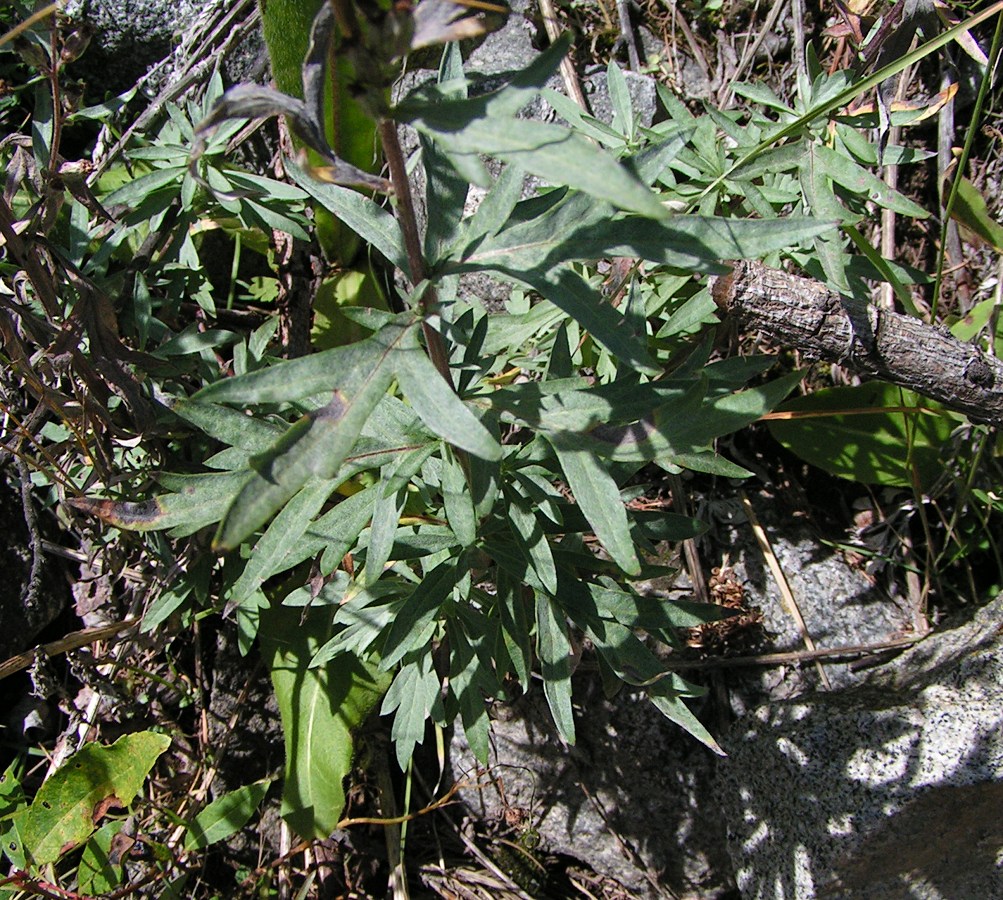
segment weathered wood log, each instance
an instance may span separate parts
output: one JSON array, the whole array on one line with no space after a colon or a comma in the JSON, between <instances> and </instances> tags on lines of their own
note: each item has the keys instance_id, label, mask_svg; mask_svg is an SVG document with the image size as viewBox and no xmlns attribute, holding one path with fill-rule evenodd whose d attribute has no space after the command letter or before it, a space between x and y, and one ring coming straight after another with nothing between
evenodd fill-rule
<instances>
[{"instance_id":1,"label":"weathered wood log","mask_svg":"<svg viewBox=\"0 0 1003 900\"><path fill-rule=\"evenodd\" d=\"M817 281L769 268L757 262L743 261L732 264L732 272L715 280L711 291L717 305L743 323L755 327L780 344L802 351L808 358L825 360L848 366L860 374L908 388L967 415L973 421L997 425L1003 424L1003 361L953 337L945 328L926 324L918 319L871 306L851 318L839 295Z\"/></svg>"}]
</instances>

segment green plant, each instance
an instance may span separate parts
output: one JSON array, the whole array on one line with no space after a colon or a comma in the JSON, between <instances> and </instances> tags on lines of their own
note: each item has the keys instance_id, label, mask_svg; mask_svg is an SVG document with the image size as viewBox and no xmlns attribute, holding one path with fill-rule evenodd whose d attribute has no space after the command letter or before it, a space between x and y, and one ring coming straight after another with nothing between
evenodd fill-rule
<instances>
[{"instance_id":1,"label":"green plant","mask_svg":"<svg viewBox=\"0 0 1003 900\"><path fill-rule=\"evenodd\" d=\"M13 374L54 422L24 430L18 451L56 498L126 530L146 533L144 552L173 575L145 611L144 628L189 627L208 610L235 617L244 651L259 640L279 700L287 749L283 812L298 832L324 837L340 822L357 732L373 709L392 716L397 761L406 768L428 725L460 722L476 754L487 759L490 699L511 697L540 681L562 738L574 742L571 672L583 642L594 650L605 684L643 689L658 709L714 750L715 741L685 704L702 690L664 667L657 646L678 644L677 629L719 618L721 609L640 596L631 582L664 571L652 562L658 543L695 537L703 526L685 515L647 512L633 504L657 469L737 477L748 473L719 454L715 440L763 417L801 380L797 371L767 382L773 358L717 359L703 327L716 319L705 277L735 258L794 259L860 302L864 278L889 278L902 293L920 274L862 250L852 231L869 211L862 198L912 216L923 210L874 180L876 149L841 111L869 82L811 69L790 105L754 86L738 89L768 111L691 113L663 92L668 121L641 128L615 64L607 73L617 116L609 126L583 116L545 85L568 45L561 41L495 93L470 96L457 44L446 47L438 79L390 107L384 88L404 52L486 27L464 4L425 0L420 4L338 5L365 20L365 39L343 45L391 171L388 183L341 156L323 115L330 5L324 3L300 74L303 98L243 87L222 95L217 77L202 100L169 107L159 132L138 136L120 160L78 197L52 176L64 120L4 153L24 173L0 211L6 245L4 314L21 329L4 352ZM279 359L275 319L229 285L221 295L205 269L205 235L219 233L257 251L268 275L279 281L271 230L308 238L306 206L325 211L393 265L408 282L405 312L359 307L343 311L364 338L295 359ZM313 154L286 162L293 186L244 171L225 157L246 117L282 113ZM396 134L405 123L419 134L428 225L420 232ZM493 316L458 296L463 275L489 274L513 287L506 314ZM519 118L520 110L542 93L568 126ZM37 370L33 348L69 359L70 370ZM464 212L471 183L487 189L475 213ZM632 261L607 278L595 263L608 257ZM908 163L921 153L887 146L885 158ZM109 106L76 112L113 123ZM7 410L30 424L30 409ZM371 193L389 187L389 203Z\"/></svg>"},{"instance_id":2,"label":"green plant","mask_svg":"<svg viewBox=\"0 0 1003 900\"><path fill-rule=\"evenodd\" d=\"M305 644L292 655L289 644L274 674L288 740L286 807L302 833L325 835L339 819L352 732L384 691L399 763L406 766L430 716L444 726L458 716L474 749L486 760L489 719L485 699L528 689L537 661L555 722L566 741L574 741L570 676L576 632L590 640L608 676L642 687L662 712L716 750L713 739L684 704L701 690L665 669L636 631L673 645L676 629L718 617L716 609L644 599L628 583L658 570L642 561L659 540L691 538L701 526L682 515L636 513L624 504L643 465L737 472L713 453L712 440L758 418L789 391L793 378L742 390L768 362L708 363L708 347L671 345L686 323L673 323L674 297L647 293L635 276L625 286L621 310L607 300L582 264L605 256L631 256L661 265L666 278L716 270L718 260L773 253L831 227L808 217L752 221L676 215L650 187L682 153L694 130L685 122L640 134L623 91L616 93L623 159L602 153L572 129L518 118L517 113L541 90L567 47L562 41L493 95L468 98L456 46L446 52L438 85L421 88L392 109L376 109L398 205L398 219L365 195L311 177L310 170L290 161L286 168L300 187L413 279L406 313L354 310L350 316L371 334L360 342L285 362L267 361L240 377L215 379L193 395L164 398L173 413L226 446L210 473L157 477L168 492L145 504L101 507L105 518L124 527L186 535L219 521L213 546L241 554L221 568L220 599L238 619L245 647L259 631L268 646L290 626ZM460 274L488 271L542 297L524 312L495 318L455 298ZM404 121L422 135L429 221L422 245L408 203L395 130ZM320 134L311 106L241 88L222 98L201 130L255 110L293 114L302 133ZM188 590L166 593L147 615L148 628L191 602ZM464 200L471 180L489 188L476 214L463 218ZM334 776L318 778L320 744L339 747ZM551 185L533 198L521 199L526 173ZM488 178L481 153L506 163L498 179ZM334 173L340 164L330 147L317 146ZM400 48L376 47L392 58Z\"/></svg>"}]
</instances>

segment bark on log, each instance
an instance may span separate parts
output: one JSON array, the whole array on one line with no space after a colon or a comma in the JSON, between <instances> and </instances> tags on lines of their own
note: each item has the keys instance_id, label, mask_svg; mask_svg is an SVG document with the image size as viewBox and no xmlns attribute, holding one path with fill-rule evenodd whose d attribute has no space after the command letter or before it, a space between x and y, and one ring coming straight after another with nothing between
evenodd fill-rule
<instances>
[{"instance_id":1,"label":"bark on log","mask_svg":"<svg viewBox=\"0 0 1003 900\"><path fill-rule=\"evenodd\" d=\"M999 426L1003 423L1003 362L970 344L957 340L945 329L923 323L918 319L871 306L851 319L839 295L815 280L794 276L756 262L744 261L732 264L732 272L715 280L711 290L717 305L742 322L758 329L779 343L802 351L808 357L847 365L862 375L877 378L918 392L968 416L971 420Z\"/></svg>"}]
</instances>

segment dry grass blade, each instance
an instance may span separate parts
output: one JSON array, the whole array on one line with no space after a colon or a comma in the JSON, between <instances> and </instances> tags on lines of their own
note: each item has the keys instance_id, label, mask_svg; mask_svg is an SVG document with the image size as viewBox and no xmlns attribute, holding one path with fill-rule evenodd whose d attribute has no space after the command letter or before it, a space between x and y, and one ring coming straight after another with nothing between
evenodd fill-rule
<instances>
[{"instance_id":1,"label":"dry grass blade","mask_svg":"<svg viewBox=\"0 0 1003 900\"><path fill-rule=\"evenodd\" d=\"M2 46L20 35L37 23L57 12L60 4L56 1L47 6L38 10L0 37L0 46Z\"/></svg>"},{"instance_id":2,"label":"dry grass blade","mask_svg":"<svg viewBox=\"0 0 1003 900\"><path fill-rule=\"evenodd\" d=\"M720 107L725 108L734 100L734 84L742 79L746 71L752 64L759 49L776 25L782 12L788 5L788 0L775 0L762 27L757 34L754 40L747 42L743 49L742 55L734 72L725 85L719 98Z\"/></svg>"},{"instance_id":3,"label":"dry grass blade","mask_svg":"<svg viewBox=\"0 0 1003 900\"><path fill-rule=\"evenodd\" d=\"M786 577L773 550L767 534L759 522L751 503L744 492L740 492L741 501L763 555L781 593L784 606L795 621L801 634L805 646L809 652L815 653L817 649L807 627ZM816 658L814 664L825 690L831 690L831 685L821 662Z\"/></svg>"},{"instance_id":4,"label":"dry grass blade","mask_svg":"<svg viewBox=\"0 0 1003 900\"><path fill-rule=\"evenodd\" d=\"M565 55L560 62L560 71L568 96L575 101L584 112L588 114L590 110L573 65L569 57ZM561 34L561 29L553 0L539 0L540 11L549 40L552 43L558 40Z\"/></svg>"},{"instance_id":5,"label":"dry grass blade","mask_svg":"<svg viewBox=\"0 0 1003 900\"><path fill-rule=\"evenodd\" d=\"M53 641L11 657L0 664L0 681L32 665L37 655L54 656L72 651L96 642L122 636L122 633L139 624L139 618L130 618L123 621L72 632L59 640Z\"/></svg>"}]
</instances>

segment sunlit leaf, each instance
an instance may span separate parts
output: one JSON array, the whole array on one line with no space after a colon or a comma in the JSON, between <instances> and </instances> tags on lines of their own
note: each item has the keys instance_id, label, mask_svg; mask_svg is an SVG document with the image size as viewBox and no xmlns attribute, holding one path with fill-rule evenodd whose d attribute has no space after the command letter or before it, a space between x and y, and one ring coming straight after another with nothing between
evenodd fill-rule
<instances>
[{"instance_id":1,"label":"sunlit leaf","mask_svg":"<svg viewBox=\"0 0 1003 900\"><path fill-rule=\"evenodd\" d=\"M325 839L335 828L345 807L344 779L350 774L354 752L353 736L386 691L390 677L349 653L313 669L309 663L318 649L331 635L331 616L323 610L308 611L305 618L301 609L273 605L261 613L260 637L282 718L286 760L281 813L293 830L306 839Z\"/></svg>"},{"instance_id":2,"label":"sunlit leaf","mask_svg":"<svg viewBox=\"0 0 1003 900\"><path fill-rule=\"evenodd\" d=\"M170 744L170 737L147 731L124 735L111 745L88 744L68 759L39 789L30 807L16 814L24 845L36 866L52 864L67 850L85 841L95 828L97 818L111 807L122 808L131 804L156 761Z\"/></svg>"},{"instance_id":3,"label":"sunlit leaf","mask_svg":"<svg viewBox=\"0 0 1003 900\"><path fill-rule=\"evenodd\" d=\"M596 536L613 559L627 574L639 574L640 565L630 533L629 522L616 483L594 454L564 442L551 440L558 459L575 499L595 531Z\"/></svg>"},{"instance_id":4,"label":"sunlit leaf","mask_svg":"<svg viewBox=\"0 0 1003 900\"><path fill-rule=\"evenodd\" d=\"M429 429L452 444L487 460L499 460L502 452L498 442L449 387L417 342L416 334L412 334L395 356L392 364L404 395Z\"/></svg>"},{"instance_id":5,"label":"sunlit leaf","mask_svg":"<svg viewBox=\"0 0 1003 900\"><path fill-rule=\"evenodd\" d=\"M944 472L943 454L956 423L936 403L894 386L875 381L857 386L822 389L784 404L780 411L791 414L792 418L770 420L770 432L785 446L803 459L839 477L863 483L928 489Z\"/></svg>"},{"instance_id":6,"label":"sunlit leaf","mask_svg":"<svg viewBox=\"0 0 1003 900\"><path fill-rule=\"evenodd\" d=\"M410 652L425 647L432 638L440 609L450 596L454 588L464 573L461 565L463 561L461 557L442 562L426 575L406 600L393 622L382 651L382 667L388 670Z\"/></svg>"},{"instance_id":7,"label":"sunlit leaf","mask_svg":"<svg viewBox=\"0 0 1003 900\"><path fill-rule=\"evenodd\" d=\"M555 600L543 593L536 593L537 651L544 683L544 692L560 736L569 744L575 744L575 727L571 701L572 693L570 659L571 647L567 624L559 606Z\"/></svg>"},{"instance_id":8,"label":"sunlit leaf","mask_svg":"<svg viewBox=\"0 0 1003 900\"><path fill-rule=\"evenodd\" d=\"M267 792L271 779L263 779L228 792L217 798L196 815L186 833L184 845L186 850L204 849L214 843L225 840L242 828L249 820Z\"/></svg>"},{"instance_id":9,"label":"sunlit leaf","mask_svg":"<svg viewBox=\"0 0 1003 900\"><path fill-rule=\"evenodd\" d=\"M381 708L381 715L395 714L391 733L398 762L402 770L406 770L415 745L423 741L426 721L438 697L441 685L432 663L432 654L423 654L415 661L407 664L400 669L387 693Z\"/></svg>"},{"instance_id":10,"label":"sunlit leaf","mask_svg":"<svg viewBox=\"0 0 1003 900\"><path fill-rule=\"evenodd\" d=\"M306 484L276 516L255 546L240 576L234 585L227 606L227 612L240 605L270 577L291 567L289 560L301 541L309 525L333 491L336 484L329 480L321 480Z\"/></svg>"}]
</instances>

